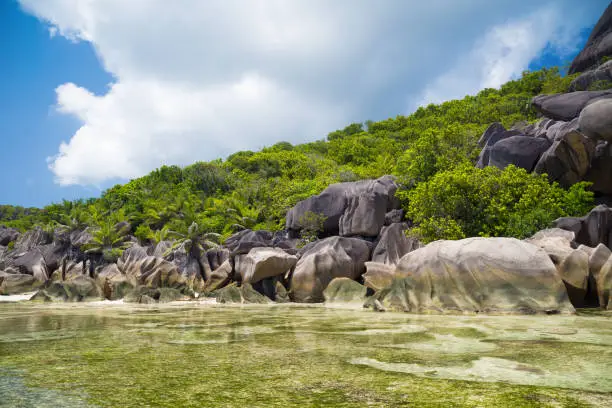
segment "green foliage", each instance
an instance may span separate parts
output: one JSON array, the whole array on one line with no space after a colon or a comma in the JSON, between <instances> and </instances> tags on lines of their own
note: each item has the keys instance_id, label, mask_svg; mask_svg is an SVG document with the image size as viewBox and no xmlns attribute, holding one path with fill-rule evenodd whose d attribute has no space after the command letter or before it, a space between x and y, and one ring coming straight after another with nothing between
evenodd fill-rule
<instances>
[{"instance_id":1,"label":"green foliage","mask_svg":"<svg viewBox=\"0 0 612 408\"><path fill-rule=\"evenodd\" d=\"M512 236L520 238L528 237L540 229L548 227L551 221L562 216L575 216L582 215L592 207L593 194L585 190L587 183L577 183L569 191L561 188L556 184L549 184L546 175L531 174L520 168L509 166L503 170L493 167L478 169L468 164L455 169L438 173L428 181L417 185L414 190L397 192L399 197L404 201L407 215L419 226L412 231L426 242L438 239L453 239L472 236Z\"/></svg>"},{"instance_id":2,"label":"green foliage","mask_svg":"<svg viewBox=\"0 0 612 408\"><path fill-rule=\"evenodd\" d=\"M530 102L533 96L542 93L565 92L574 76L562 76L556 67L533 72L526 72L518 79L505 84L498 89L485 89L473 96L419 108L409 116L399 116L375 122L354 123L327 135L327 139L296 145L283 141L258 151L242 151L231 155L224 161L198 162L187 167L163 166L147 175L107 190L98 199L63 201L40 209L9 206L0 206L0 224L24 231L38 225L59 228L61 232L79 230L89 226L96 230L101 245L112 257L121 251L122 239L115 243L108 228L121 221L128 221L131 229L127 233L134 235L142 242L158 242L174 237L191 246L200 247L203 234L213 234L219 242L236 231L247 228L277 230L284 228L286 211L299 201L319 193L331 183L379 177L385 174L395 174L406 188L415 188L423 198L422 189L441 174L459 174L461 169L473 166L478 154L477 140L490 123L497 121L508 127L519 121L534 122L538 117ZM475 200L456 204L456 208L445 208L441 215L429 217L422 214L419 219L421 232L428 237L455 237L483 233L490 234L513 233L523 235L535 225L543 225L549 216L535 211L502 209L508 202L499 200L494 203L500 210L500 215L478 221L489 225L476 228L471 221L463 218L478 213L481 204ZM582 185L566 193L574 199L564 207L566 213L579 214L585 211L583 204L587 198ZM515 212L522 216L513 218Z\"/></svg>"},{"instance_id":3,"label":"green foliage","mask_svg":"<svg viewBox=\"0 0 612 408\"><path fill-rule=\"evenodd\" d=\"M93 233L93 236L90 242L84 246L85 252L89 254L97 254L102 255L103 259L108 262L115 262L121 255L123 251L128 248L131 244L128 240L128 229L114 224L110 221L107 221L98 226Z\"/></svg>"}]
</instances>

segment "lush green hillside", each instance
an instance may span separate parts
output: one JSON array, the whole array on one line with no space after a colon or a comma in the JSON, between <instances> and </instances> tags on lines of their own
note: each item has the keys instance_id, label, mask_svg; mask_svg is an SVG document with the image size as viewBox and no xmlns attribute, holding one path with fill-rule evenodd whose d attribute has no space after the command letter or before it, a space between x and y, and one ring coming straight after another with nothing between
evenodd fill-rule
<instances>
[{"instance_id":1,"label":"lush green hillside","mask_svg":"<svg viewBox=\"0 0 612 408\"><path fill-rule=\"evenodd\" d=\"M406 190L417 188L411 193L401 193L410 217L424 224L420 231L428 239L473 235L525 235L561 215L577 215L587 210L591 199L579 186L570 193L553 186L543 186L541 177L515 169L504 171L466 169L465 165L472 166L478 154L477 140L489 124L498 121L508 127L519 121L535 121L536 114L529 102L534 95L567 91L571 78L560 75L558 68L524 73L521 79L509 82L498 89L485 89L477 95L419 109L410 116L402 116L378 122L355 123L328 135L327 139L294 146L286 142L281 142L257 152L245 151L233 154L224 161L200 162L186 167L164 166L145 176L105 191L100 198L53 204L41 210L6 206L0 207L0 223L23 230L38 224L50 229L60 224L103 226L126 219L132 226L132 233L142 240L154 239L154 231L165 229L186 233L192 222L197 222L202 230L228 235L240 227L276 230L283 229L285 212L298 201L321 191L331 183L377 177L387 174L395 174ZM479 218L477 223L465 218L474 215L474 200L462 206L453 204L442 213L435 210L436 205L447 205L429 196L425 199L425 192L442 184L455 183L455 195L462 194L459 186L487 179L488 211L506 211L503 217ZM513 195L506 189L494 188L497 179L503 182L517 181ZM516 219L515 211L525 225L508 227L508 219ZM432 218L453 220L442 228L431 223ZM458 182L454 174L468 174L463 181ZM520 202L523 192L534 196ZM522 217L536 209L538 216ZM555 209L547 213L542 203ZM478 188L471 188L472 194L480 194Z\"/></svg>"}]
</instances>

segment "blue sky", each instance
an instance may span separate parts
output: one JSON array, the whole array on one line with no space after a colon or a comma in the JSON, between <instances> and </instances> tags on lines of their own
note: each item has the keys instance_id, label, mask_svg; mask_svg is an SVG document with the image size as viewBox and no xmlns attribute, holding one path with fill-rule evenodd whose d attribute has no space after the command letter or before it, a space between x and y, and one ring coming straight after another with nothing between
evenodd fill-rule
<instances>
[{"instance_id":1,"label":"blue sky","mask_svg":"<svg viewBox=\"0 0 612 408\"><path fill-rule=\"evenodd\" d=\"M428 3L385 0L377 7L366 1L298 1L280 6L265 0L252 7L232 0L203 2L192 0L175 3L157 0L124 2L108 0L83 3L76 0L11 0L0 2L0 129L3 144L0 153L0 204L40 206L66 199L95 196L114 183L144 174L163 164L184 164L226 156L236 150L255 149L284 139L295 143L323 138L328 132L354 121L375 120L411 112L417 105L465 96L487 86L498 86L524 70L568 63L582 45L608 1L561 0L552 2L467 0L463 2L433 0Z\"/></svg>"}]
</instances>

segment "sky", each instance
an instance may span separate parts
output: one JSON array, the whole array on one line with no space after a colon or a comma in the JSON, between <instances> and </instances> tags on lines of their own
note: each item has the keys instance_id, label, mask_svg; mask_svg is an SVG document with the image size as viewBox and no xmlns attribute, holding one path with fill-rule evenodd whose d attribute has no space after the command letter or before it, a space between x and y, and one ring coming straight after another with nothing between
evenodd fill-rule
<instances>
[{"instance_id":1,"label":"sky","mask_svg":"<svg viewBox=\"0 0 612 408\"><path fill-rule=\"evenodd\" d=\"M0 0L0 204L40 206L66 199L94 197L110 186L143 175L164 164L187 165L196 161L223 158L238 150L254 150L282 141L297 143L323 139L328 133L349 124L409 114L419 106L464 97L486 87L497 87L528 69L567 64L576 55L609 2L605 0L332 0L175 0Z\"/></svg>"}]
</instances>

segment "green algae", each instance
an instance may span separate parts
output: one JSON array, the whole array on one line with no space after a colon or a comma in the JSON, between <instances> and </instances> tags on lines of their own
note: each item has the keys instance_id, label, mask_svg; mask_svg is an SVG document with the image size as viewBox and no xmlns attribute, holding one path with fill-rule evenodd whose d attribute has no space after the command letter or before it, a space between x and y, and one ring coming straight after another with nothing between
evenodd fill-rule
<instances>
[{"instance_id":1,"label":"green algae","mask_svg":"<svg viewBox=\"0 0 612 408\"><path fill-rule=\"evenodd\" d=\"M0 304L0 371L20 374L5 376L18 392L0 391L5 406L19 406L16 398L46 399L51 395L59 401L76 401L74 406L131 407L153 406L172 407L192 406L281 407L289 406L466 407L612 406L612 342L612 320L610 315L593 313L577 316L427 316L332 309L320 306L280 305L224 305L196 304L77 306L29 304Z\"/></svg>"}]
</instances>

